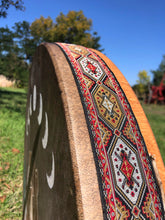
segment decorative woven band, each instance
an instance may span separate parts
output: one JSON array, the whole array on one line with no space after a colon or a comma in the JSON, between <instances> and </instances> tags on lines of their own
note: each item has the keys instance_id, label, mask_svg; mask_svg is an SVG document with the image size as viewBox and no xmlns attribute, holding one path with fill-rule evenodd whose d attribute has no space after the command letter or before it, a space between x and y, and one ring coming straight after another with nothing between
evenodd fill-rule
<instances>
[{"instance_id":1,"label":"decorative woven band","mask_svg":"<svg viewBox=\"0 0 165 220\"><path fill-rule=\"evenodd\" d=\"M95 161L102 205L104 219L164 219L163 207L160 192L144 140L135 117L128 100L114 74L104 61L96 53L91 50L81 46L57 43L65 55L71 68L79 93L82 103L90 136L91 144Z\"/></svg>"}]
</instances>

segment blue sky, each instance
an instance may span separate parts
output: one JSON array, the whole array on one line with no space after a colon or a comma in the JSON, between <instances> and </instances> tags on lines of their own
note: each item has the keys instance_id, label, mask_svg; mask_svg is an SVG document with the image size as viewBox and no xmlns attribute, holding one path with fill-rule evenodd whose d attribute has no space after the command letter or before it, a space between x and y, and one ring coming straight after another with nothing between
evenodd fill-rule
<instances>
[{"instance_id":1,"label":"blue sky","mask_svg":"<svg viewBox=\"0 0 165 220\"><path fill-rule=\"evenodd\" d=\"M162 57L165 53L165 0L82 0L84 1L76 0L69 0L71 1L63 0L23 0L26 8L25 12L21 12L11 8L8 12L8 17L4 19L0 17L0 27L7 26L12 27L15 22L26 20L27 21L32 22L41 16L47 17L50 16L55 22L55 18L62 12L66 15L69 10L77 10L75 11L83 10L85 16L92 19L93 23L92 31L97 31L99 36L101 36L100 43L105 50L104 53L114 62L124 75L130 84L131 85L135 84L137 79L137 75L140 70L147 70L151 76L150 70L154 70L157 69L162 59Z\"/></svg>"}]
</instances>

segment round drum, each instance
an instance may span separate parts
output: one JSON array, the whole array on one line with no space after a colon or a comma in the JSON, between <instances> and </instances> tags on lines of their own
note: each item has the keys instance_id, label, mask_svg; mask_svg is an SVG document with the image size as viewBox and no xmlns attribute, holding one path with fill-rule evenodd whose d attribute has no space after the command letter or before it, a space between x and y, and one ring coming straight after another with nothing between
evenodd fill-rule
<instances>
[{"instance_id":1,"label":"round drum","mask_svg":"<svg viewBox=\"0 0 165 220\"><path fill-rule=\"evenodd\" d=\"M163 204L165 184L165 168L156 142L146 117L134 93L125 78L115 65L103 54L95 50L76 45L60 43L43 43L38 48L34 57L30 75L26 117L25 142L24 183L24 206L23 219L34 220L72 220L77 219L81 220L136 219L164 219L164 213Z\"/></svg>"}]
</instances>

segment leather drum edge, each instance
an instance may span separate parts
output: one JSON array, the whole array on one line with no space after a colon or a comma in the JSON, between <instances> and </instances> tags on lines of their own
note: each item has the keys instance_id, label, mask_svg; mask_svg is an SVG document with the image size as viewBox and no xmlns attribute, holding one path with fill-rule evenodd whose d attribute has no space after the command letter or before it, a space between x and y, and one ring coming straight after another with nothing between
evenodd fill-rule
<instances>
[{"instance_id":1,"label":"leather drum edge","mask_svg":"<svg viewBox=\"0 0 165 220\"><path fill-rule=\"evenodd\" d=\"M70 145L70 149L72 158L74 175L75 180L77 203L78 209L79 219L99 219L99 220L103 219L99 188L97 178L96 170L94 162L93 154L90 141L89 134L80 98L75 81L72 74L71 69L63 53L57 45L53 44L45 43L41 45L46 47L49 53L56 72L57 77L61 91L61 94L64 107L65 113L68 129Z\"/></svg>"}]
</instances>

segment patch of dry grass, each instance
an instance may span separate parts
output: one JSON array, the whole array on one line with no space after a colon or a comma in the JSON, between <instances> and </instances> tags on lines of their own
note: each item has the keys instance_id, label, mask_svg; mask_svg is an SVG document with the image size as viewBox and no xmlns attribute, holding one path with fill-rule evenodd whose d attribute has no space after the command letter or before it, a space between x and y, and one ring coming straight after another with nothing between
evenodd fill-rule
<instances>
[{"instance_id":1,"label":"patch of dry grass","mask_svg":"<svg viewBox=\"0 0 165 220\"><path fill-rule=\"evenodd\" d=\"M15 80L11 81L13 80L8 80L4 75L0 75L0 87L14 87L15 85Z\"/></svg>"}]
</instances>

